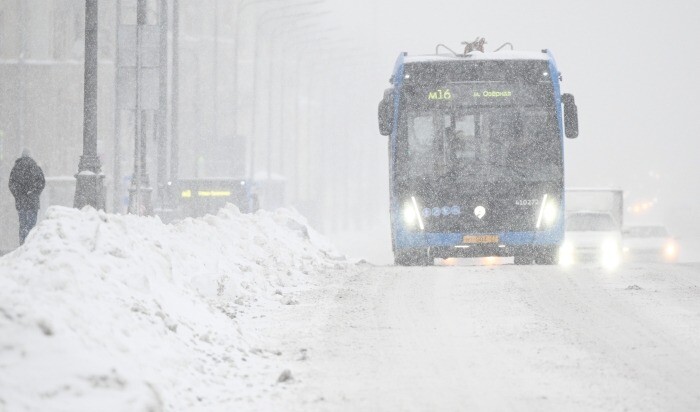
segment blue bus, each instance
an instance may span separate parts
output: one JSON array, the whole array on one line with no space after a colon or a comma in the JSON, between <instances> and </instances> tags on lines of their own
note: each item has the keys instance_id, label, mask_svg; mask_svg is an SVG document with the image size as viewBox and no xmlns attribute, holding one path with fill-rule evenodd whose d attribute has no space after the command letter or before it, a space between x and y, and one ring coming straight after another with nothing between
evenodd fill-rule
<instances>
[{"instance_id":1,"label":"blue bus","mask_svg":"<svg viewBox=\"0 0 700 412\"><path fill-rule=\"evenodd\" d=\"M396 265L431 265L435 258L501 256L514 256L514 264L555 264L564 235L564 171L563 148L564 137L578 137L578 117L574 97L560 91L561 76L550 51L524 52L511 50L488 52L467 49L462 53L410 56L405 53L399 54L390 83L378 108L379 129L382 135L389 136L390 208L393 253Z\"/></svg>"}]
</instances>

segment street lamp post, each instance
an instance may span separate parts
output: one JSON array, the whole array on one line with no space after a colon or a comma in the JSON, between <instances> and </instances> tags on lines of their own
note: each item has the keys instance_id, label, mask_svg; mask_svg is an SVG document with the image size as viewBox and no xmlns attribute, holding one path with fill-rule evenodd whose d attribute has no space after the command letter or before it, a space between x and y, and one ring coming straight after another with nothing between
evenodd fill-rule
<instances>
[{"instance_id":1,"label":"street lamp post","mask_svg":"<svg viewBox=\"0 0 700 412\"><path fill-rule=\"evenodd\" d=\"M17 132L19 143L19 150L23 150L25 143L25 127L26 115L25 111L26 107L26 69L24 66L27 49L27 6L25 2L20 2L19 12L20 42L20 52L18 61L19 77L19 92Z\"/></svg>"},{"instance_id":2,"label":"street lamp post","mask_svg":"<svg viewBox=\"0 0 700 412\"><path fill-rule=\"evenodd\" d=\"M295 125L289 129L294 130L294 136L291 145L293 154L291 164L291 180L293 183L293 189L292 193L295 200L299 199L303 190L301 186L301 173L299 168L303 161L300 150L302 143L302 128L300 104L300 97L302 94L302 90L307 99L306 102L305 112L310 114L310 97L312 96L314 85L318 83L310 80L319 77L314 74L314 70L319 70L318 66L312 66L306 74L307 82L306 86L302 84L302 65L308 52L312 49L310 42L302 42L302 47L293 48L285 48L285 52L292 50L296 51L296 57L293 61L291 72L291 77L298 79L294 84L294 90L291 94L297 97L292 106L292 118ZM333 40L324 40L319 47L314 48L313 51L318 54L332 55L324 57L324 62L336 61L347 54L339 47L347 44L343 39ZM348 65L348 60L344 59L343 64Z\"/></svg>"},{"instance_id":3,"label":"street lamp post","mask_svg":"<svg viewBox=\"0 0 700 412\"><path fill-rule=\"evenodd\" d=\"M278 2L284 0L242 0L236 3L234 15L234 31L233 58L233 80L233 90L232 90L234 110L233 118L234 122L233 127L233 139L240 139L239 124L239 90L238 86L240 65L239 67L239 54L241 39L241 17L249 7ZM248 166L246 162L247 157L245 153L251 140L246 138L243 156L238 153L233 153L231 157L234 161L244 163L243 169L243 173L247 175L247 170ZM231 146L235 147L238 145L234 144Z\"/></svg>"},{"instance_id":4,"label":"street lamp post","mask_svg":"<svg viewBox=\"0 0 700 412\"><path fill-rule=\"evenodd\" d=\"M281 62L288 62L291 60L286 57L286 53L292 50L298 53L302 50L297 47L300 45L321 44L327 46L329 45L329 37L320 37L336 30L331 28L326 29L322 29L315 25L305 25L307 26L295 27L286 29L281 33L273 33L273 39L270 43L269 56L281 56ZM280 91L278 101L277 114L273 116L272 101L271 97L268 102L268 115L271 124L277 124L279 145L277 152L286 153L285 146L288 142L285 138L285 121L284 108L286 103L287 87L285 76L288 71L280 67L279 72ZM285 158L282 154L280 158L279 167L283 175L286 168ZM280 47L282 45L282 51L279 55L275 49ZM272 71L270 71L270 77L269 84L272 84ZM298 69L293 77L294 78L299 77ZM282 41L279 42L273 41L279 37ZM296 147L292 147L292 151L296 151ZM269 140L273 139L272 132Z\"/></svg>"},{"instance_id":5,"label":"street lamp post","mask_svg":"<svg viewBox=\"0 0 700 412\"><path fill-rule=\"evenodd\" d=\"M145 130L146 117L146 112L143 110L141 102L142 98L142 40L143 30L146 23L146 0L137 0L136 52L136 101L135 120L134 171L131 184L128 211L130 214L149 215L152 213L151 191L149 177L146 165L146 156L147 142Z\"/></svg>"},{"instance_id":6,"label":"street lamp post","mask_svg":"<svg viewBox=\"0 0 700 412\"><path fill-rule=\"evenodd\" d=\"M159 82L159 107L156 114L157 122L156 136L157 144L157 171L158 205L162 210L172 207L166 203L166 197L168 176L167 161L167 109L168 97L167 93L168 83L168 4L167 0L160 0L159 7L159 32L160 36Z\"/></svg>"},{"instance_id":7,"label":"street lamp post","mask_svg":"<svg viewBox=\"0 0 700 412\"><path fill-rule=\"evenodd\" d=\"M279 60L273 60L277 55L274 48L278 45L276 39L283 38L289 42L293 42L294 39L304 35L317 34L325 31L320 30L313 31L319 25L311 24L301 26L279 26L274 28L271 33L269 44L268 55L270 59L270 67L268 71L268 92L267 107L268 131L266 147L266 162L267 176L271 175L273 152L273 126L275 122L273 111L274 94L273 90L274 72L273 68ZM285 88L283 75L281 75L278 99L283 106ZM283 172L284 168L284 156L280 156L279 166L279 170ZM282 124L282 118L279 122L279 128L283 133ZM279 146L276 151L283 152ZM284 69L279 72L284 74ZM316 15L308 17L318 17ZM282 62L286 61L282 58Z\"/></svg>"},{"instance_id":8,"label":"street lamp post","mask_svg":"<svg viewBox=\"0 0 700 412\"><path fill-rule=\"evenodd\" d=\"M234 34L233 57L233 92L232 92L234 100L234 134L236 139L238 135L238 109L239 101L238 96L239 92L238 88L239 70L239 54L241 39L240 31L241 23L241 17L250 6L255 6L267 3L273 3L283 0L242 0L241 2L236 4L234 27L235 32Z\"/></svg>"},{"instance_id":9,"label":"street lamp post","mask_svg":"<svg viewBox=\"0 0 700 412\"><path fill-rule=\"evenodd\" d=\"M218 118L219 114L218 103L219 92L218 77L218 69L219 39L219 7L218 0L214 0L214 36L213 43L214 41L213 62L213 84L214 88L213 95L213 139L218 145L219 140L218 127Z\"/></svg>"},{"instance_id":10,"label":"street lamp post","mask_svg":"<svg viewBox=\"0 0 700 412\"><path fill-rule=\"evenodd\" d=\"M180 12L179 0L173 0L172 45L171 90L171 136L170 159L170 182L177 182L178 178L179 162L179 51L180 23L179 10Z\"/></svg>"},{"instance_id":11,"label":"street lamp post","mask_svg":"<svg viewBox=\"0 0 700 412\"><path fill-rule=\"evenodd\" d=\"M121 114L118 90L119 90L119 81L115 79L114 100L114 122L113 155L113 190L112 209L113 213L119 213L122 202L122 185L121 154ZM122 21L121 20L122 0L116 0L115 5L116 26L115 35L116 39L115 56L115 70L118 78L119 67L122 57L120 52L121 28Z\"/></svg>"},{"instance_id":12,"label":"street lamp post","mask_svg":"<svg viewBox=\"0 0 700 412\"><path fill-rule=\"evenodd\" d=\"M334 130L329 123L328 111L333 105L325 104L329 96L324 92L330 89L335 90L333 83L324 84L332 79L323 75L324 71L328 74L329 67L337 65L332 74L333 82L348 76L340 76L340 71L346 71L358 65L355 59L359 50L342 46L348 44L344 39L324 41L320 47L311 48L311 42L298 49L297 58L290 75L301 79L293 86L297 89L293 94L298 96L297 101L292 104L292 116L294 120L294 134L291 153L292 157L290 172L292 185L290 189L292 199L303 204L313 198L316 205L325 200L326 196L323 192L328 186L332 174L336 173L340 167L351 159L356 160L350 152L345 152L343 148L347 141L342 139L331 141L339 133L324 133L328 130ZM325 65L312 64L305 72L306 84L301 84L302 63L317 62L321 55ZM304 107L300 108L300 96L305 96ZM308 59L309 55L308 50L314 50L313 59ZM308 152L316 150L322 156L315 156ZM320 102L320 107L314 108L315 102Z\"/></svg>"},{"instance_id":13,"label":"street lamp post","mask_svg":"<svg viewBox=\"0 0 700 412\"><path fill-rule=\"evenodd\" d=\"M295 14L287 14L285 11L305 6L309 6L322 3L324 0L315 0L307 2L289 5L264 13L259 22L256 28L255 42L254 47L254 63L255 67L253 73L253 88L254 92L252 96L251 109L251 119L250 152L249 175L255 180L255 170L256 166L255 151L255 142L257 131L257 117L258 119L257 103L259 72L258 65L260 61L260 39L263 27L268 24L278 20L293 19L301 20L319 16L321 13L304 12Z\"/></svg>"},{"instance_id":14,"label":"street lamp post","mask_svg":"<svg viewBox=\"0 0 700 412\"><path fill-rule=\"evenodd\" d=\"M89 205L97 209L104 209L105 203L103 182L104 176L101 172L101 164L97 152L97 98L98 40L98 0L86 0L85 35L84 97L83 151L78 167L78 172L76 176L76 188L74 200L74 207L79 208Z\"/></svg>"},{"instance_id":15,"label":"street lamp post","mask_svg":"<svg viewBox=\"0 0 700 412\"><path fill-rule=\"evenodd\" d=\"M233 66L233 96L235 108L235 114L234 135L239 136L239 74L238 76L239 67L241 35L241 22L240 18L245 10L250 6L254 6L282 1L283 0L243 0L237 8L235 18L235 25L234 46L233 55L234 59ZM294 16L270 16L274 13L278 14L286 10L323 3L325 0L294 0L300 2L291 2L275 9L266 11L261 17L262 22L256 23L256 28L254 52L254 65L259 59L259 40L261 29L263 25L280 18L289 18ZM246 162L246 174L250 179L255 172L255 157L254 153L255 149L255 116L256 94L254 91L252 105L252 116L253 121L251 133L246 140L246 158L251 160ZM257 79L256 73L257 69L257 65L253 71L254 78L253 81Z\"/></svg>"}]
</instances>

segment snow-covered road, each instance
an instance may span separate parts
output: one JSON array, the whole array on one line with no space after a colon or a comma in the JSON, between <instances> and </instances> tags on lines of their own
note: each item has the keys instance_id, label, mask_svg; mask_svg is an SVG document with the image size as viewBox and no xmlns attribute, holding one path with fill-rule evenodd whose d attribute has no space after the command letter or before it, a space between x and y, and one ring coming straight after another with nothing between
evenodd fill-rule
<instances>
[{"instance_id":1,"label":"snow-covered road","mask_svg":"<svg viewBox=\"0 0 700 412\"><path fill-rule=\"evenodd\" d=\"M407 268L366 266L349 278L329 280L324 288L307 291L296 297L300 304L267 314L267 337L283 346L296 345L305 356L285 359L296 380L278 395L281 408L303 410L699 410L700 401L700 264L653 265L629 265L610 274L594 266L573 268L516 266Z\"/></svg>"},{"instance_id":2,"label":"snow-covered road","mask_svg":"<svg viewBox=\"0 0 700 412\"><path fill-rule=\"evenodd\" d=\"M349 262L299 215L289 210L243 214L231 205L215 215L166 225L156 218L114 215L88 209L51 208L23 246L0 259L0 412L29 411L250 411L549 410L653 410L700 411L700 263L658 264L629 263L610 273L592 265L568 268L537 266L447 266L403 268Z\"/></svg>"}]
</instances>

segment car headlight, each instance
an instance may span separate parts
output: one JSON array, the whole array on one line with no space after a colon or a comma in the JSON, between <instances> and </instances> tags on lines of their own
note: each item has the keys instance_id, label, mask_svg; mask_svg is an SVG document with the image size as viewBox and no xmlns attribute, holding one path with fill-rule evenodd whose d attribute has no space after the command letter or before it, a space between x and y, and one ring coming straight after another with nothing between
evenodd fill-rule
<instances>
[{"instance_id":1,"label":"car headlight","mask_svg":"<svg viewBox=\"0 0 700 412\"><path fill-rule=\"evenodd\" d=\"M671 261L676 259L678 255L678 248L675 242L671 240L666 242L663 249L663 254L665 259Z\"/></svg>"},{"instance_id":2,"label":"car headlight","mask_svg":"<svg viewBox=\"0 0 700 412\"><path fill-rule=\"evenodd\" d=\"M621 248L619 242L615 239L605 239L601 246L601 262L604 267L608 269L613 269L617 267L620 263L621 257Z\"/></svg>"},{"instance_id":3,"label":"car headlight","mask_svg":"<svg viewBox=\"0 0 700 412\"><path fill-rule=\"evenodd\" d=\"M606 239L602 244L602 249L604 254L618 254L619 250L619 243L614 239Z\"/></svg>"}]
</instances>

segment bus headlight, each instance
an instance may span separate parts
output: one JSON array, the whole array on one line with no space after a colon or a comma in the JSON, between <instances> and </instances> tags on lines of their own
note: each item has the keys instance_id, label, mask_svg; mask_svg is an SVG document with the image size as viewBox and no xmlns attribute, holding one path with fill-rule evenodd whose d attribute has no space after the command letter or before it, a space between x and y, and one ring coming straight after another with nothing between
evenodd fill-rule
<instances>
[{"instance_id":1,"label":"bus headlight","mask_svg":"<svg viewBox=\"0 0 700 412\"><path fill-rule=\"evenodd\" d=\"M541 206L540 205L536 226L538 230L543 224L547 227L551 227L557 220L559 213L559 208L557 203L555 199L549 197L548 194L545 194L542 199Z\"/></svg>"},{"instance_id":2,"label":"bus headlight","mask_svg":"<svg viewBox=\"0 0 700 412\"><path fill-rule=\"evenodd\" d=\"M404 222L407 226L414 227L417 223L417 215L413 206L409 201L404 204L403 213Z\"/></svg>"},{"instance_id":3,"label":"bus headlight","mask_svg":"<svg viewBox=\"0 0 700 412\"><path fill-rule=\"evenodd\" d=\"M407 227L415 227L417 223L417 226L422 230L424 229L424 225L420 213L416 199L412 196L410 201L405 202L403 209L403 216L404 222Z\"/></svg>"},{"instance_id":4,"label":"bus headlight","mask_svg":"<svg viewBox=\"0 0 700 412\"><path fill-rule=\"evenodd\" d=\"M543 221L546 226L552 226L556 222L558 215L559 209L553 200L549 200L545 206L543 216Z\"/></svg>"}]
</instances>

